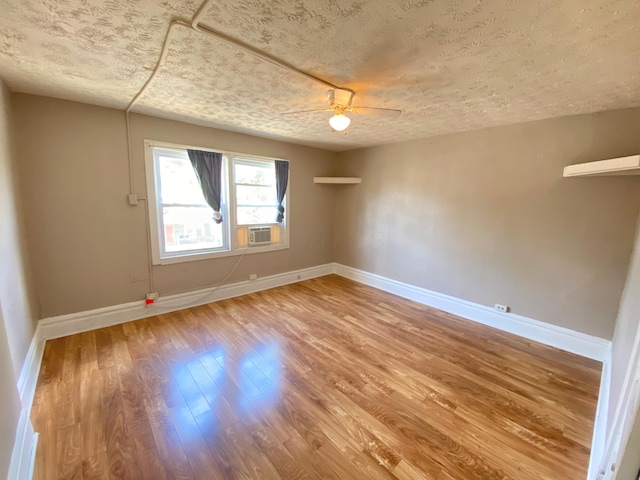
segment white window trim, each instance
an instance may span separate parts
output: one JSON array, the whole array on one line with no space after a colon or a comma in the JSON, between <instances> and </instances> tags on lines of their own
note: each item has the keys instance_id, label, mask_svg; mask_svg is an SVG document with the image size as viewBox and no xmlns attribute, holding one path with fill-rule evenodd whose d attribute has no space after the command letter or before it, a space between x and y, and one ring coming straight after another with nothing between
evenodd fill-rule
<instances>
[{"instance_id":1,"label":"white window trim","mask_svg":"<svg viewBox=\"0 0 640 480\"><path fill-rule=\"evenodd\" d=\"M257 247L253 246L237 247L237 236L234 231L236 224L235 200L232 196L233 184L231 161L225 162L228 166L223 169L223 177L227 180L222 190L227 191L228 202L224 202L223 218L228 224L227 250L211 252L200 252L196 251L178 252L162 259L160 242L162 237L160 230L161 223L159 217L157 191L157 182L154 161L153 148L163 148L185 150L192 149L222 153L230 159L230 157L239 157L244 159L269 160L288 160L272 157L262 156L196 146L192 146L145 139L144 143L145 157L145 172L147 191L148 220L149 224L152 261L152 265L164 265L250 254L262 253L289 249L290 227L288 223L290 198L290 177L285 200L285 217L284 224L274 222L265 224L263 226L276 225L284 226L282 243Z\"/></svg>"}]
</instances>

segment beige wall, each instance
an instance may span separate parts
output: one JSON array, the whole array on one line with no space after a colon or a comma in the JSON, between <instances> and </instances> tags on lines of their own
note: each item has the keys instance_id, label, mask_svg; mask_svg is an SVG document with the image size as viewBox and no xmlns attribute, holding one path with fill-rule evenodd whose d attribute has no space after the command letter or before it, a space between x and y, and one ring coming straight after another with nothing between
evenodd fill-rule
<instances>
[{"instance_id":1,"label":"beige wall","mask_svg":"<svg viewBox=\"0 0 640 480\"><path fill-rule=\"evenodd\" d=\"M26 282L23 267L12 171L13 153L11 138L11 111L9 101L9 93L4 83L0 79L0 433L0 478L7 478L16 429L21 409L16 383L25 357L34 328L25 292Z\"/></svg>"},{"instance_id":2,"label":"beige wall","mask_svg":"<svg viewBox=\"0 0 640 480\"><path fill-rule=\"evenodd\" d=\"M14 100L21 183L24 192L27 227L35 281L44 317L80 311L142 299L148 291L146 278L147 260L145 206L130 207L126 200L129 188L124 115L121 111L43 97L15 94ZM143 140L147 139L283 158L290 161L290 193L291 248L281 251L246 255L229 282L244 280L252 273L263 276L331 262L333 257L334 199L331 191L313 185L312 177L335 169L336 153L135 114L132 118L132 137L136 190L138 194L146 193ZM237 257L225 258L154 267L154 287L162 295L202 288L221 281L235 265Z\"/></svg>"},{"instance_id":3,"label":"beige wall","mask_svg":"<svg viewBox=\"0 0 640 480\"><path fill-rule=\"evenodd\" d=\"M136 193L146 194L143 141L147 139L283 158L291 160L291 249L246 256L229 282L246 279L251 272L263 276L335 261L484 305L508 304L515 313L604 338L614 338L611 405L615 406L640 312L640 254L632 262L624 298L620 302L631 255L640 202L640 177L561 178L563 166L640 152L640 108L468 132L336 154L320 150L141 115L132 115L132 139ZM17 93L12 96L22 205L15 202L8 93L2 85L0 128L0 222L0 303L5 322L0 337L0 380L16 378L33 330L28 259L21 248L19 217L24 216L35 285L44 317L140 300L148 291L145 204L130 208L125 199L129 189L124 119L122 111ZM213 285L227 275L238 257L153 267L154 289L164 295ZM335 174L362 176L363 184L355 186L314 185L311 177ZM18 419L11 410L0 420L3 426ZM13 404L16 392L9 391L0 403ZM8 355L14 368L6 370ZM618 327L614 329L619 304Z\"/></svg>"},{"instance_id":4,"label":"beige wall","mask_svg":"<svg viewBox=\"0 0 640 480\"><path fill-rule=\"evenodd\" d=\"M635 109L494 128L336 154L270 140L140 115L131 117L137 194L145 194L143 138L286 158L291 161L291 249L246 256L230 281L246 279L250 273L266 275L335 261L485 305L509 304L514 313L610 339L632 247L634 227L640 205L639 178L622 177L561 179L563 165L639 152L640 140L635 131L640 111ZM148 290L144 205L127 206L128 181L124 121L121 111L41 97L18 94L13 96L20 158L20 175L35 282L45 317L141 299ZM215 284L229 272L237 258L228 258L154 267L154 289L165 295ZM337 172L363 176L363 185L336 187L313 185L311 177Z\"/></svg>"},{"instance_id":5,"label":"beige wall","mask_svg":"<svg viewBox=\"0 0 640 480\"><path fill-rule=\"evenodd\" d=\"M640 177L561 178L564 165L640 153L640 109L564 118L477 131L340 153L341 174L362 176L362 185L340 187L336 200L336 261L344 264L463 299L491 306L497 303L509 305L515 313L610 340L628 266L640 201Z\"/></svg>"},{"instance_id":6,"label":"beige wall","mask_svg":"<svg viewBox=\"0 0 640 480\"><path fill-rule=\"evenodd\" d=\"M21 208L18 192L15 170L16 157L13 143L12 112L9 91L0 79L0 248L0 299L15 377L18 378L34 331L37 312L31 287L31 278L29 272L29 261L24 242Z\"/></svg>"}]
</instances>

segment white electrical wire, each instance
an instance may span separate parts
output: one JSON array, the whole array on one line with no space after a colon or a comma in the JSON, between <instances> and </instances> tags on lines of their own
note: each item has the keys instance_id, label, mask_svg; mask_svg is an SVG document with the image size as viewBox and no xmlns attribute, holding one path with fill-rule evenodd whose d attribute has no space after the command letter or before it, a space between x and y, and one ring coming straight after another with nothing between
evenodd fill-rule
<instances>
[{"instance_id":1,"label":"white electrical wire","mask_svg":"<svg viewBox=\"0 0 640 480\"><path fill-rule=\"evenodd\" d=\"M164 63L168 52L169 41L174 27L178 26L188 28L215 38L279 67L298 74L331 88L340 88L335 85L299 69L279 59L257 49L247 44L208 27L200 26L199 22L207 10L211 0L205 0L198 9L190 22L181 18L173 19L170 23L163 42L161 53L155 66L149 77L128 105L125 112L127 151L129 174L129 195L135 195L135 175L132 154L130 115L132 109L144 93L153 80ZM141 196L136 198L147 203L145 210L147 242L149 291L153 293L153 265L151 255L151 236L148 207L148 198ZM230 278L237 268L244 255L243 253L229 274L205 296L209 296Z\"/></svg>"},{"instance_id":2,"label":"white electrical wire","mask_svg":"<svg viewBox=\"0 0 640 480\"><path fill-rule=\"evenodd\" d=\"M208 27L199 25L200 18L206 13L207 6L211 0L205 0L194 16L191 23L183 19L178 18L171 21L167 30L163 43L160 56L152 72L147 80L130 102L125 111L126 123L127 147L129 166L130 188L130 194L135 194L134 168L133 166L130 127L130 113L132 109L144 93L153 80L164 63L168 52L169 40L174 27L178 26L188 28L215 38L270 63L286 70L291 71L311 80L335 89L339 87L329 82L301 70L296 67L225 34Z\"/></svg>"},{"instance_id":3,"label":"white electrical wire","mask_svg":"<svg viewBox=\"0 0 640 480\"><path fill-rule=\"evenodd\" d=\"M208 303L206 300L210 299L217 290L226 283L236 270L246 254L243 253L238 259L232 269L223 280L215 284L203 287L203 289L212 288L212 289L196 299L184 304L177 305L172 303L171 306L171 311L174 311L192 307L196 305L200 305ZM155 304L148 305L147 308L153 313L154 310L162 310L162 305ZM188 290L179 292L173 294L188 293L191 291Z\"/></svg>"},{"instance_id":4,"label":"white electrical wire","mask_svg":"<svg viewBox=\"0 0 640 480\"><path fill-rule=\"evenodd\" d=\"M164 39L160 56L151 74L147 80L130 102L125 111L126 123L127 149L129 166L130 188L130 194L135 194L134 169L133 165L131 139L130 126L130 113L132 109L142 95L155 77L165 61L168 50L170 36L174 26L179 25L185 26L191 29L191 25L187 22L181 19L174 19L169 25Z\"/></svg>"},{"instance_id":5,"label":"white electrical wire","mask_svg":"<svg viewBox=\"0 0 640 480\"><path fill-rule=\"evenodd\" d=\"M231 37L223 33L206 26L199 25L194 30L208 35L224 42L283 69L296 73L306 78L323 85L332 89L338 89L339 87L331 83L304 71L286 62L268 54L248 44Z\"/></svg>"},{"instance_id":6,"label":"white electrical wire","mask_svg":"<svg viewBox=\"0 0 640 480\"><path fill-rule=\"evenodd\" d=\"M175 20L170 23L163 43L161 54L155 67L148 79L129 104L125 112L127 149L129 172L130 194L135 194L135 183L130 126L130 111L154 78L161 67L167 55L170 35L174 26L180 24L189 25L182 20ZM154 292L153 269L152 257L151 238L148 198L141 196L137 199L145 201L145 214L147 250L147 258L148 282L149 292Z\"/></svg>"},{"instance_id":7,"label":"white electrical wire","mask_svg":"<svg viewBox=\"0 0 640 480\"><path fill-rule=\"evenodd\" d=\"M192 28L197 29L199 24L202 17L206 12L208 8L208 4L209 4L211 0L205 0L200 7L193 16L191 24Z\"/></svg>"},{"instance_id":8,"label":"white electrical wire","mask_svg":"<svg viewBox=\"0 0 640 480\"><path fill-rule=\"evenodd\" d=\"M149 210L148 205L148 198L142 196L137 198L143 201L146 203L145 208L146 233L147 247L147 252L148 256L147 260L148 278L149 292L154 292L153 271L153 267L151 255L152 250L151 243Z\"/></svg>"}]
</instances>

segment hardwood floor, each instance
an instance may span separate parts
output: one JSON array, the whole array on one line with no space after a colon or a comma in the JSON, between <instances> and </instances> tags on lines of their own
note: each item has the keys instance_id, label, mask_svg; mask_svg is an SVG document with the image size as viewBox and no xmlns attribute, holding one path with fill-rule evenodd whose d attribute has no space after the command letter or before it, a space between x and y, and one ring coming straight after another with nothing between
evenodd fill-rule
<instances>
[{"instance_id":1,"label":"hardwood floor","mask_svg":"<svg viewBox=\"0 0 640 480\"><path fill-rule=\"evenodd\" d=\"M349 479L408 479L453 480L478 479L585 479L600 378L599 363L479 325L333 275L266 291L47 342L32 412L32 421L40 436L36 460L36 479Z\"/></svg>"}]
</instances>

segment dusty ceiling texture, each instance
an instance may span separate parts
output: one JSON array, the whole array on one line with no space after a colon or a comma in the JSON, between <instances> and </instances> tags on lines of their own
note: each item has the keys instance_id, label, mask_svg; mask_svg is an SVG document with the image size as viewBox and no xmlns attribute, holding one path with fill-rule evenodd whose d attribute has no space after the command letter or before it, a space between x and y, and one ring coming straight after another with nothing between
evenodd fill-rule
<instances>
[{"instance_id":1,"label":"dusty ceiling texture","mask_svg":"<svg viewBox=\"0 0 640 480\"><path fill-rule=\"evenodd\" d=\"M356 115L346 133L331 133L328 124L329 112L281 115L285 112L326 107L326 85L284 68L225 41L182 25L172 29L164 62L132 110L136 111L338 151L484 127L640 105L640 3L635 0L515 0L493 1L453 0L264 0L212 1L205 3L199 23L332 84L355 90L354 104L403 110L398 119ZM181 17L189 25L203 4L198 0L0 0L0 74L13 91L38 94L124 109L148 79L158 61L170 21Z\"/></svg>"}]
</instances>

